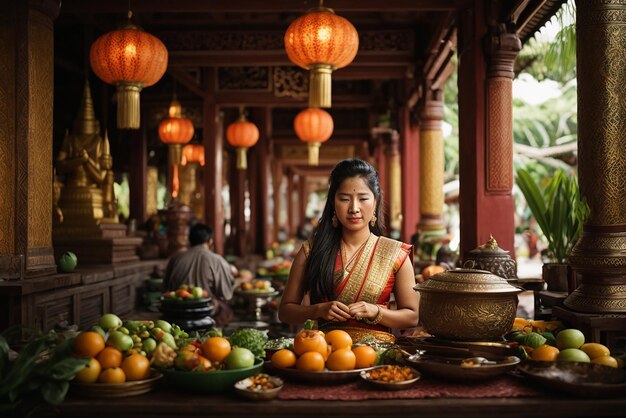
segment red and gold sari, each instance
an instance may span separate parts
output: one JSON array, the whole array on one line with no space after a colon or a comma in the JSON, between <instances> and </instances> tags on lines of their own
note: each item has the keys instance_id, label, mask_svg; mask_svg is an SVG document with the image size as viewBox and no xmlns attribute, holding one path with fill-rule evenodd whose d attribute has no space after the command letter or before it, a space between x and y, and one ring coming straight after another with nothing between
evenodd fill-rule
<instances>
[{"instance_id":1,"label":"red and gold sari","mask_svg":"<svg viewBox=\"0 0 626 418\"><path fill-rule=\"evenodd\" d=\"M381 305L382 309L387 309L392 291L394 287L396 274L408 256L412 257L412 246L401 242L384 237L378 237L372 234L366 243L361 253L356 260L352 269L344 271L340 252L338 252L335 263L335 299L347 305L360 301ZM320 324L320 328L324 330L339 328L344 329L350 333L355 341L366 334L374 334L379 339L390 339L383 334L388 334L390 330L384 326L367 324L361 321L351 319L345 322L331 322ZM307 240L303 247L307 259L310 252L310 244Z\"/></svg>"}]
</instances>

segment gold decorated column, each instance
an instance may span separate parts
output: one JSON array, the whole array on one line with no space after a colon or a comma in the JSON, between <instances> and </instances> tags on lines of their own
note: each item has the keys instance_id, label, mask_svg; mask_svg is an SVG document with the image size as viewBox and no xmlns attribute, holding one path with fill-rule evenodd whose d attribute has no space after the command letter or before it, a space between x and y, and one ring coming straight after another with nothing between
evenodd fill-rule
<instances>
[{"instance_id":1,"label":"gold decorated column","mask_svg":"<svg viewBox=\"0 0 626 418\"><path fill-rule=\"evenodd\" d=\"M626 85L624 78L626 71L626 0L587 0L577 2L576 31L577 35L578 113L578 140L579 182L582 194L590 208L590 216L584 227L582 238L574 248L569 260L572 267L578 274L581 284L564 302L566 307L578 312L597 313L626 313L626 170Z\"/></svg>"},{"instance_id":2,"label":"gold decorated column","mask_svg":"<svg viewBox=\"0 0 626 418\"><path fill-rule=\"evenodd\" d=\"M180 203L191 207L192 199L196 189L196 171L197 167L195 163L189 163L184 166L179 166L179 180L180 184L179 195L179 199Z\"/></svg>"},{"instance_id":3,"label":"gold decorated column","mask_svg":"<svg viewBox=\"0 0 626 418\"><path fill-rule=\"evenodd\" d=\"M444 113L443 108L443 91L427 89L420 121L420 227L421 232L434 231L446 231L443 218L444 200L443 186L444 182L444 152L442 122Z\"/></svg>"},{"instance_id":4,"label":"gold decorated column","mask_svg":"<svg viewBox=\"0 0 626 418\"><path fill-rule=\"evenodd\" d=\"M389 141L387 147L388 186L389 214L390 218L389 223L392 231L399 233L402 225L402 190L401 163L399 133L395 130L390 130L389 135Z\"/></svg>"},{"instance_id":5,"label":"gold decorated column","mask_svg":"<svg viewBox=\"0 0 626 418\"><path fill-rule=\"evenodd\" d=\"M0 107L0 178L2 182L0 190L0 279L15 279L56 273L52 244L52 200L53 182L52 171L53 77L54 68L53 61L54 41L53 20L59 13L59 3L53 0L27 1L11 0L4 2L0 19L0 54L3 58L0 63L0 96L2 100Z\"/></svg>"}]
</instances>

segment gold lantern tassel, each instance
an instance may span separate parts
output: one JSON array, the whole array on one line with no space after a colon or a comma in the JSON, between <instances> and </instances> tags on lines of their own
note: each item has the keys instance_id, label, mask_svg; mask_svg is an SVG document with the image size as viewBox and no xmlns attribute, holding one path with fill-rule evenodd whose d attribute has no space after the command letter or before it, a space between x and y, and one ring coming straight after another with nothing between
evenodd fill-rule
<instances>
[{"instance_id":1,"label":"gold lantern tassel","mask_svg":"<svg viewBox=\"0 0 626 418\"><path fill-rule=\"evenodd\" d=\"M117 127L120 129L140 129L140 92L143 86L139 83L133 83L121 82L117 84Z\"/></svg>"},{"instance_id":2,"label":"gold lantern tassel","mask_svg":"<svg viewBox=\"0 0 626 418\"><path fill-rule=\"evenodd\" d=\"M243 170L247 169L247 159L246 150L248 150L244 147L239 147L237 148L236 149L236 165L237 169L239 169Z\"/></svg>"},{"instance_id":3,"label":"gold lantern tassel","mask_svg":"<svg viewBox=\"0 0 626 418\"><path fill-rule=\"evenodd\" d=\"M175 166L175 165L179 165L181 162L182 149L182 145L180 144L171 144L169 145L168 146L168 156L169 164Z\"/></svg>"},{"instance_id":4,"label":"gold lantern tassel","mask_svg":"<svg viewBox=\"0 0 626 418\"><path fill-rule=\"evenodd\" d=\"M319 164L319 151L321 144L321 142L310 142L307 144L308 152L308 164L312 166L318 166Z\"/></svg>"},{"instance_id":5,"label":"gold lantern tassel","mask_svg":"<svg viewBox=\"0 0 626 418\"><path fill-rule=\"evenodd\" d=\"M331 65L325 64L316 64L311 67L310 72L309 104L309 108L331 108L331 79L332 69Z\"/></svg>"},{"instance_id":6,"label":"gold lantern tassel","mask_svg":"<svg viewBox=\"0 0 626 418\"><path fill-rule=\"evenodd\" d=\"M179 189L180 185L179 180L178 165L174 165L172 171L172 198L177 198L179 193Z\"/></svg>"}]
</instances>

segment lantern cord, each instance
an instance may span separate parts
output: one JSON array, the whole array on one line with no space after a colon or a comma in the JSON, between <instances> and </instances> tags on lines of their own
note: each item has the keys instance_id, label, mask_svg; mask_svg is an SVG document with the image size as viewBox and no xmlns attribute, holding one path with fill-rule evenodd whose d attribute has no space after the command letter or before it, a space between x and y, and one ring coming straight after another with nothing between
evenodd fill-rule
<instances>
[{"instance_id":1,"label":"lantern cord","mask_svg":"<svg viewBox=\"0 0 626 418\"><path fill-rule=\"evenodd\" d=\"M133 12L132 14L131 4L131 0L128 0L128 16L129 22L132 18L132 16Z\"/></svg>"}]
</instances>

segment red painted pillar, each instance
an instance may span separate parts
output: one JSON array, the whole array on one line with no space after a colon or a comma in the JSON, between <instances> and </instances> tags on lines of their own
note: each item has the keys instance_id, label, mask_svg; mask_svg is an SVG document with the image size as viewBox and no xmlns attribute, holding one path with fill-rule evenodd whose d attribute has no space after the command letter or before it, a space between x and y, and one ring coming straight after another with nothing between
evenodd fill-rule
<instances>
[{"instance_id":1,"label":"red painted pillar","mask_svg":"<svg viewBox=\"0 0 626 418\"><path fill-rule=\"evenodd\" d=\"M514 201L512 195L512 109L511 105L512 65L520 46L519 39L513 34L499 31L495 28L489 33L485 18L484 1L475 0L472 8L459 12L460 32L458 45L459 63L459 116L460 138L460 208L461 256L488 240L491 234L498 241L500 248L514 252Z\"/></svg>"},{"instance_id":2,"label":"red painted pillar","mask_svg":"<svg viewBox=\"0 0 626 418\"><path fill-rule=\"evenodd\" d=\"M208 68L206 74L208 93L204 99L203 112L203 142L205 146L205 203L206 223L214 229L214 249L217 254L224 254L224 218L222 197L223 143L223 116L214 100L215 94L215 69Z\"/></svg>"},{"instance_id":3,"label":"red painted pillar","mask_svg":"<svg viewBox=\"0 0 626 418\"><path fill-rule=\"evenodd\" d=\"M412 235L416 229L416 225L420 219L419 206L420 196L419 177L420 163L419 165L420 153L419 151L420 143L419 127L412 124L409 110L406 106L400 113L400 126L401 144L402 152L401 156L402 184L402 210L403 220L400 240L404 242L409 242Z\"/></svg>"},{"instance_id":4,"label":"red painted pillar","mask_svg":"<svg viewBox=\"0 0 626 418\"><path fill-rule=\"evenodd\" d=\"M264 254L266 249L270 246L272 241L268 226L270 217L269 210L269 171L270 167L269 150L269 130L271 122L271 111L267 108L252 110L252 117L260 132L260 137L258 143L248 151L249 153L248 187L250 198L250 204L251 216L248 234L250 252L258 254Z\"/></svg>"}]
</instances>

